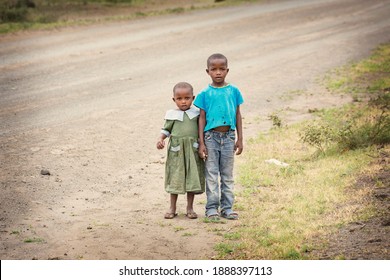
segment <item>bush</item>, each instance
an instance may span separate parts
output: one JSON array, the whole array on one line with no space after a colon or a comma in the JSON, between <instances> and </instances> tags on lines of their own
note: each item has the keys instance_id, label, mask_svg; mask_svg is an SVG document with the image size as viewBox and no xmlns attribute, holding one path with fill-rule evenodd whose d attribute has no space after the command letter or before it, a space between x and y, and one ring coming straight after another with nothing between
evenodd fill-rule
<instances>
[{"instance_id":1,"label":"bush","mask_svg":"<svg viewBox=\"0 0 390 280\"><path fill-rule=\"evenodd\" d=\"M331 146L336 146L337 149L342 151L347 150L353 150L367 147L373 145L380 145L390 143L390 118L389 114L390 104L390 94L386 92L374 98L373 98L366 104L361 104L350 106L344 112L334 111L330 113L330 117L321 119L321 121L307 125L302 131L300 135L301 141L317 148L320 152L324 153Z\"/></svg>"},{"instance_id":2,"label":"bush","mask_svg":"<svg viewBox=\"0 0 390 280\"><path fill-rule=\"evenodd\" d=\"M20 22L27 21L28 13L28 9L31 8L35 8L35 4L33 1L29 0L9 0L4 3L0 4L0 22Z\"/></svg>"}]
</instances>

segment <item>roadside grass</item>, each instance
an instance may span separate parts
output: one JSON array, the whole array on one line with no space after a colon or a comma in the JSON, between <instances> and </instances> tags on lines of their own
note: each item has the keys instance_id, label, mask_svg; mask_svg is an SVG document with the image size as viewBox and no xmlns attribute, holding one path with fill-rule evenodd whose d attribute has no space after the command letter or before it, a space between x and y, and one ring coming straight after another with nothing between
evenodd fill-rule
<instances>
[{"instance_id":1,"label":"roadside grass","mask_svg":"<svg viewBox=\"0 0 390 280\"><path fill-rule=\"evenodd\" d=\"M358 101L338 109L327 109L316 112L316 119L289 126L279 126L277 122L270 131L248 141L244 154L238 158L238 178L237 183L241 185L241 190L236 195L236 205L240 212L240 219L234 228L235 232L224 235L224 240L215 247L218 259L308 259L312 249L324 249L322 244L313 244L312 240L316 240L353 221L369 219L377 214L376 208L370 203L371 188L367 187L354 188L357 178L363 174L375 176L376 170L372 170L370 163L379 156L380 151L388 152L390 139L389 104L389 74L390 44L379 47L371 57L358 63L345 67L333 73L337 76L326 76L328 87L337 92L355 94ZM266 163L267 159L275 159L288 164L288 166ZM311 138L306 136L312 132L306 128L310 125L320 134L312 133ZM380 133L382 138L375 138Z\"/></svg>"},{"instance_id":2,"label":"roadside grass","mask_svg":"<svg viewBox=\"0 0 390 280\"><path fill-rule=\"evenodd\" d=\"M59 0L55 1L41 0L5 0L0 2L0 34L9 33L14 33L23 30L42 30L109 22L113 21L130 20L142 17L171 14L177 14L199 9L204 9L232 5L236 5L248 2L258 2L262 0L227 0L223 1L205 0L191 0L187 1L167 0L156 0L152 1L144 0ZM33 3L34 7L28 4Z\"/></svg>"}]
</instances>

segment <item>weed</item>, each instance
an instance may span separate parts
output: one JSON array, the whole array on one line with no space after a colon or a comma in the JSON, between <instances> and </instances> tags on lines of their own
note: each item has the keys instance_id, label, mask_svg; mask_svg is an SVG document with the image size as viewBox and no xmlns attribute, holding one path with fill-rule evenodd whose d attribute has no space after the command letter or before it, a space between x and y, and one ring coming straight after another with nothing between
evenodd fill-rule
<instances>
[{"instance_id":1,"label":"weed","mask_svg":"<svg viewBox=\"0 0 390 280\"><path fill-rule=\"evenodd\" d=\"M174 231L176 232L185 230L185 228L180 226L176 226L175 228L174 226Z\"/></svg>"},{"instance_id":2,"label":"weed","mask_svg":"<svg viewBox=\"0 0 390 280\"><path fill-rule=\"evenodd\" d=\"M268 119L272 121L273 127L278 128L282 127L282 121L280 117L275 113L273 113L268 116Z\"/></svg>"},{"instance_id":3,"label":"weed","mask_svg":"<svg viewBox=\"0 0 390 280\"><path fill-rule=\"evenodd\" d=\"M327 149L334 139L334 132L332 127L325 123L313 122L314 123L309 123L305 126L300 134L300 140L304 143L306 143L318 149L321 153L325 153L326 148Z\"/></svg>"},{"instance_id":4,"label":"weed","mask_svg":"<svg viewBox=\"0 0 390 280\"><path fill-rule=\"evenodd\" d=\"M205 223L213 223L220 224L224 224L227 222L221 219L216 220L218 219L210 219L206 217L203 219L204 224Z\"/></svg>"},{"instance_id":5,"label":"weed","mask_svg":"<svg viewBox=\"0 0 390 280\"><path fill-rule=\"evenodd\" d=\"M37 238L35 237L33 238L28 238L24 240L24 243L43 243L44 241L45 240L41 238Z\"/></svg>"},{"instance_id":6,"label":"weed","mask_svg":"<svg viewBox=\"0 0 390 280\"><path fill-rule=\"evenodd\" d=\"M241 235L238 233L227 233L223 235L224 238L230 240L236 240L240 239Z\"/></svg>"},{"instance_id":7,"label":"weed","mask_svg":"<svg viewBox=\"0 0 390 280\"><path fill-rule=\"evenodd\" d=\"M301 254L295 249L290 249L285 253L284 258L284 259L293 260L297 260L301 259Z\"/></svg>"},{"instance_id":8,"label":"weed","mask_svg":"<svg viewBox=\"0 0 390 280\"><path fill-rule=\"evenodd\" d=\"M225 243L219 243L215 245L215 250L219 253L219 257L223 258L230 254L234 252L233 246L229 244Z\"/></svg>"}]
</instances>

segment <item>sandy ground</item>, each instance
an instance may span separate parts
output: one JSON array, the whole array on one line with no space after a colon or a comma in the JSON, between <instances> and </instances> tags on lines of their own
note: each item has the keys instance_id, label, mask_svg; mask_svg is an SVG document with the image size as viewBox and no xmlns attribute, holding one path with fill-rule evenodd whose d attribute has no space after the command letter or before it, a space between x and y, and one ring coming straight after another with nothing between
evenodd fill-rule
<instances>
[{"instance_id":1,"label":"sandy ground","mask_svg":"<svg viewBox=\"0 0 390 280\"><path fill-rule=\"evenodd\" d=\"M223 239L215 232L227 231L244 220L212 225L203 221L205 196L196 196L195 209L201 218L192 221L185 217L185 196L179 197L178 218L164 221L163 216L168 207L168 197L163 188L165 151L156 150L155 145L166 110L174 107L170 91L177 81L189 81L197 92L210 82L205 70L207 57L214 52L224 53L230 59L228 81L237 85L242 90L245 100L242 110L246 140L272 125L266 116L276 111L287 123L310 117L307 110L340 105L350 99L331 95L317 83L330 69L368 55L373 48L390 40L390 0L317 0L290 0L197 11L185 14L165 16L94 26L0 36L0 188L0 259L212 259L215 253L212 246ZM40 175L44 168L51 175Z\"/></svg>"}]
</instances>

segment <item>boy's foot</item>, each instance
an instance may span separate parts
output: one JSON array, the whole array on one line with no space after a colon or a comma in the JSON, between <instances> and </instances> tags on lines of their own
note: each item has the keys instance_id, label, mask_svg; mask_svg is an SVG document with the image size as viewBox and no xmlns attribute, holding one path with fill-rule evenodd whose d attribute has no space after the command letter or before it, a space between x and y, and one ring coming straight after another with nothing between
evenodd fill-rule
<instances>
[{"instance_id":1,"label":"boy's foot","mask_svg":"<svg viewBox=\"0 0 390 280\"><path fill-rule=\"evenodd\" d=\"M192 219L197 219L198 217L198 215L194 212L190 212L186 214L187 218Z\"/></svg>"},{"instance_id":2,"label":"boy's foot","mask_svg":"<svg viewBox=\"0 0 390 280\"><path fill-rule=\"evenodd\" d=\"M230 220L238 220L239 217L237 213L235 212L230 212L229 214L223 213L221 215L222 217L227 219Z\"/></svg>"},{"instance_id":3,"label":"boy's foot","mask_svg":"<svg viewBox=\"0 0 390 280\"><path fill-rule=\"evenodd\" d=\"M164 216L165 219L172 219L178 215L177 213L166 213Z\"/></svg>"},{"instance_id":4,"label":"boy's foot","mask_svg":"<svg viewBox=\"0 0 390 280\"><path fill-rule=\"evenodd\" d=\"M208 218L208 219L212 221L219 221L220 220L220 216L217 214L212 214L206 217Z\"/></svg>"}]
</instances>

